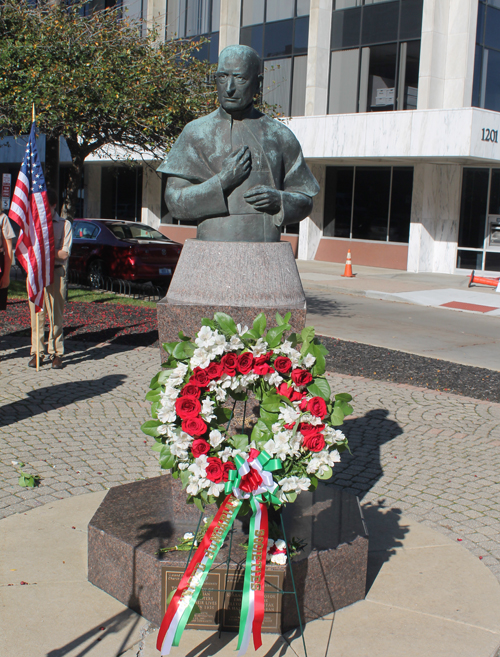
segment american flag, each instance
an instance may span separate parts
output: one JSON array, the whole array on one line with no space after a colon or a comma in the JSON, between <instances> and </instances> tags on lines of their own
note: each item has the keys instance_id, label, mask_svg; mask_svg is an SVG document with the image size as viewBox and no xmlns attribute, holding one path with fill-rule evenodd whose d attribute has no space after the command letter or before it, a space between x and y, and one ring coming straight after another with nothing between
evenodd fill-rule
<instances>
[{"instance_id":1,"label":"american flag","mask_svg":"<svg viewBox=\"0 0 500 657\"><path fill-rule=\"evenodd\" d=\"M35 312L42 311L44 288L52 283L54 268L54 242L52 220L47 194L47 189L36 145L35 130L36 126L33 120L23 162L17 180L9 213L9 217L20 226L21 230L16 246L16 257L26 272L28 284L28 297L35 305Z\"/></svg>"}]
</instances>

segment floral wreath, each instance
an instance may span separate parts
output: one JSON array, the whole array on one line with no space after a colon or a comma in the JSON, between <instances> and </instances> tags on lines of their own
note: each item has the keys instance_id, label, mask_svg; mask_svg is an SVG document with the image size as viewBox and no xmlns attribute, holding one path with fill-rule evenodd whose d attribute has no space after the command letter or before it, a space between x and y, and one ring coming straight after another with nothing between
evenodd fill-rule
<instances>
[{"instance_id":1,"label":"floral wreath","mask_svg":"<svg viewBox=\"0 0 500 657\"><path fill-rule=\"evenodd\" d=\"M319 479L329 479L342 451L347 448L347 438L337 427L352 410L349 393L336 394L333 400L329 383L324 376L326 349L315 336L314 327L305 327L300 334L291 333L290 314L276 316L277 326L266 331L267 320L263 312L257 316L251 329L236 323L228 314L217 312L212 320L204 319L194 341L179 331L180 341L162 344L169 356L159 373L152 379L146 399L152 402L152 419L143 424L142 431L156 439L153 449L159 452L160 465L181 481L188 495L187 500L202 510L206 504L217 503L219 509L213 520L196 536L185 534L183 542L198 546L169 604L159 631L157 645L163 656L169 654L172 645L178 646L184 628L195 611L204 581L237 515L251 511L238 644L239 655L246 653L251 633L256 650L261 644L261 629L265 611L264 596L266 559L283 564L290 556L289 546L282 540L270 541L268 507L278 508L288 502L294 502L299 492L316 489ZM251 391L259 402L259 417L250 435L229 432L236 401L247 401ZM234 401L233 409L226 407L231 397Z\"/></svg>"},{"instance_id":2,"label":"floral wreath","mask_svg":"<svg viewBox=\"0 0 500 657\"><path fill-rule=\"evenodd\" d=\"M266 317L262 313L254 320L252 329L235 323L227 314L217 312L213 320L205 319L193 342L180 331L180 342L165 343L163 347L169 355L160 372L152 379L146 399L152 402L152 419L143 424L142 431L157 441L152 450L159 451L161 468L170 469L175 478L180 478L188 496L187 503L194 503L200 508L223 499L231 470L237 470L236 456L247 460L254 450L265 451L271 458L281 460L282 467L273 473L273 480L277 485L272 502L275 506L294 501L299 492L316 489L319 479L331 479L332 469L347 446L346 436L335 427L342 425L344 417L352 412L351 395L340 392L332 401L330 385L324 376L326 349L315 336L314 327L307 327L299 334L284 335L291 330L289 313L283 317L276 315L277 326L266 331ZM222 404L229 399L246 400L251 390L260 402L260 416L250 435L230 435L228 427L233 411ZM241 478L240 490L249 493L260 475L254 468Z\"/></svg>"}]
</instances>

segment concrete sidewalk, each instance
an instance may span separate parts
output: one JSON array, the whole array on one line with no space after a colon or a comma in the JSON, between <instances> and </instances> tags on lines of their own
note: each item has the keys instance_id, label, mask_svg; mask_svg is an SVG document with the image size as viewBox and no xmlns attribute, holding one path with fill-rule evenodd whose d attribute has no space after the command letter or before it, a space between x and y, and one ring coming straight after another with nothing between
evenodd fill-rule
<instances>
[{"instance_id":1,"label":"concrete sidewalk","mask_svg":"<svg viewBox=\"0 0 500 657\"><path fill-rule=\"evenodd\" d=\"M493 657L500 644L500 585L491 572L465 549L435 531L401 515L400 511L368 503L363 506L370 535L369 589L366 599L307 625L305 634L309 657L423 657ZM156 657L156 627L86 581L87 525L105 493L100 492L68 498L0 521L0 552L3 556L0 584L2 657L17 657L21 652L36 657ZM224 633L220 640L214 632L185 631L179 648L172 649L172 657L220 655L226 657L235 654L235 634ZM303 657L302 639L293 632L283 638L273 634L263 634L264 646L256 653L264 657Z\"/></svg>"},{"instance_id":2,"label":"concrete sidewalk","mask_svg":"<svg viewBox=\"0 0 500 657\"><path fill-rule=\"evenodd\" d=\"M354 278L343 278L344 264L313 261L304 261L298 260L297 265L305 289L321 289L336 293L364 296L375 299L397 301L433 307L446 307L457 310L486 313L495 316L500 316L500 293L495 292L495 288L476 284L469 288L469 276L464 274L456 275L433 273L414 273L397 270L353 265Z\"/></svg>"}]
</instances>

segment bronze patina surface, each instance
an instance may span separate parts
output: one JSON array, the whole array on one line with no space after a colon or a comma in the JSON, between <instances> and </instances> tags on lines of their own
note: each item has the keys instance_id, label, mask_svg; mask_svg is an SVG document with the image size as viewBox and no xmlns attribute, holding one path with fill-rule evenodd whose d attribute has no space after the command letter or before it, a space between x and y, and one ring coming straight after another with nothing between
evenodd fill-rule
<instances>
[{"instance_id":1,"label":"bronze patina surface","mask_svg":"<svg viewBox=\"0 0 500 657\"><path fill-rule=\"evenodd\" d=\"M197 239L207 241L232 242L279 242L282 226L300 221L310 214L313 198L319 191L319 185L307 166L299 143L291 131L281 122L270 118L255 108L253 103L262 81L260 58L254 49L240 45L226 47L220 55L216 79L220 108L212 113L187 124L158 171L168 174L165 196L166 203L173 217L180 220L197 222Z\"/></svg>"}]
</instances>

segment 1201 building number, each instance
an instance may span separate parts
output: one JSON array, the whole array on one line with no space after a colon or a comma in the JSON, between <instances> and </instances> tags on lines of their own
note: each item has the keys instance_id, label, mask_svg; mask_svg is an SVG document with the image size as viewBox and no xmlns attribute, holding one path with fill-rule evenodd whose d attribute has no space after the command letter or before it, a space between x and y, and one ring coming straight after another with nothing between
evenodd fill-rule
<instances>
[{"instance_id":1,"label":"1201 building number","mask_svg":"<svg viewBox=\"0 0 500 657\"><path fill-rule=\"evenodd\" d=\"M498 143L498 130L492 130L483 128L482 131L482 141L484 141Z\"/></svg>"}]
</instances>

